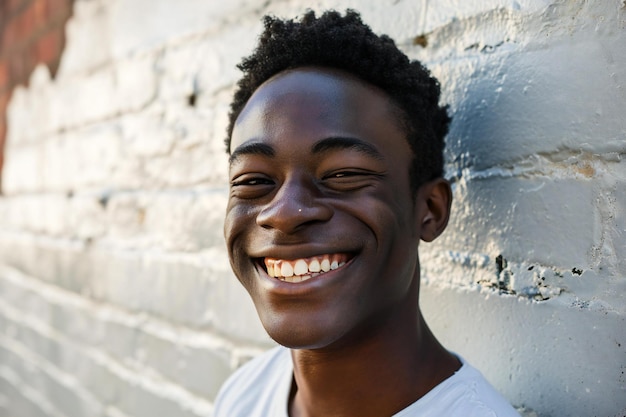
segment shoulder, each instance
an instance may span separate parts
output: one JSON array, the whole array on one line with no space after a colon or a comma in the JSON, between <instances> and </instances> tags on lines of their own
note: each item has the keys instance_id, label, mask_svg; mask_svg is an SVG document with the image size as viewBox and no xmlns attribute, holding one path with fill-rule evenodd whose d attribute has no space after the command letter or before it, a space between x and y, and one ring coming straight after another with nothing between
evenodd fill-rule
<instances>
[{"instance_id":1,"label":"shoulder","mask_svg":"<svg viewBox=\"0 0 626 417\"><path fill-rule=\"evenodd\" d=\"M444 381L415 403L393 417L429 416L445 415L451 417L521 417L509 403L483 376L479 371L460 358L463 366L453 375Z\"/></svg>"},{"instance_id":2,"label":"shoulder","mask_svg":"<svg viewBox=\"0 0 626 417\"><path fill-rule=\"evenodd\" d=\"M223 385L215 401L215 417L261 416L274 415L272 411L283 406L286 412L288 394L291 385L292 365L289 350L282 347L277 347L249 361L236 371Z\"/></svg>"}]
</instances>

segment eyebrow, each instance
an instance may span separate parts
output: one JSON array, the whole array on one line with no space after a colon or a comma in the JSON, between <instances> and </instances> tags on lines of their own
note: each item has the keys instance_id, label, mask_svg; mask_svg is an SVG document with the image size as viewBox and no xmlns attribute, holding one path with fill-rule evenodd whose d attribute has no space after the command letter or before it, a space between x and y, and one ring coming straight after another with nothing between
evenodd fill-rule
<instances>
[{"instance_id":1,"label":"eyebrow","mask_svg":"<svg viewBox=\"0 0 626 417\"><path fill-rule=\"evenodd\" d=\"M349 149L353 149L366 155L382 161L384 157L375 147L367 142L360 139L349 137L329 137L321 140L315 143L312 149L312 153L317 154L324 153L335 150ZM251 141L243 144L236 148L231 154L229 158L229 164L233 164L240 157L244 155L262 155L270 157L275 157L275 152L274 148L267 144L261 142Z\"/></svg>"},{"instance_id":2,"label":"eyebrow","mask_svg":"<svg viewBox=\"0 0 626 417\"><path fill-rule=\"evenodd\" d=\"M264 143L258 142L247 142L241 145L234 150L231 154L229 158L229 164L234 163L240 156L245 155L262 155L270 157L274 157L275 153L274 149L269 145Z\"/></svg>"},{"instance_id":3,"label":"eyebrow","mask_svg":"<svg viewBox=\"0 0 626 417\"><path fill-rule=\"evenodd\" d=\"M330 137L321 140L315 143L312 150L313 153L323 153L334 150L353 149L357 151L379 160L384 160L383 155L371 144L363 140L351 137Z\"/></svg>"}]
</instances>

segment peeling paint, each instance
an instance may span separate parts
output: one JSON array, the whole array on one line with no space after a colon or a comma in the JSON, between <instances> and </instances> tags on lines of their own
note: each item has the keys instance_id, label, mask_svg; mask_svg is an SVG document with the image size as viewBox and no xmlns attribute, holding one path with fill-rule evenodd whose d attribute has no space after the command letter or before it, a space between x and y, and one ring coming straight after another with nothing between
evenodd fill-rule
<instances>
[{"instance_id":1,"label":"peeling paint","mask_svg":"<svg viewBox=\"0 0 626 417\"><path fill-rule=\"evenodd\" d=\"M428 35L426 34L416 36L413 40L413 44L416 45L418 45L424 48L426 48L428 45Z\"/></svg>"}]
</instances>

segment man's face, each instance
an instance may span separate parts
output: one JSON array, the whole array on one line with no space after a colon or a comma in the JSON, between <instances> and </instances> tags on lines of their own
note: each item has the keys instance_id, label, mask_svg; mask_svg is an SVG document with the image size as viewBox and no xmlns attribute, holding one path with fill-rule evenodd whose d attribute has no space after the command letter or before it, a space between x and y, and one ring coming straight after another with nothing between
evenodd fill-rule
<instances>
[{"instance_id":1,"label":"man's face","mask_svg":"<svg viewBox=\"0 0 626 417\"><path fill-rule=\"evenodd\" d=\"M417 253L420 231L420 201L414 202L410 189L409 166L413 155L391 103L385 93L342 72L316 68L303 68L282 73L262 85L253 95L237 119L231 142L230 191L225 224L225 236L232 268L252 298L265 329L279 343L292 348L319 348L346 343L389 317L402 305L417 304L419 273Z\"/></svg>"}]
</instances>

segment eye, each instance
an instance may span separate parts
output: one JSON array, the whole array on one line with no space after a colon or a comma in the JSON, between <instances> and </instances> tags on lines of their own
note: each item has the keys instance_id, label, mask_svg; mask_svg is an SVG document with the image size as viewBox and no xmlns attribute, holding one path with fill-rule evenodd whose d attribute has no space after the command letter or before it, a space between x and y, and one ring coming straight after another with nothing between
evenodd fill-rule
<instances>
[{"instance_id":1,"label":"eye","mask_svg":"<svg viewBox=\"0 0 626 417\"><path fill-rule=\"evenodd\" d=\"M351 172L347 171L349 172L340 172L332 174L329 178L344 178L352 176L358 175L360 174L355 172Z\"/></svg>"},{"instance_id":2,"label":"eye","mask_svg":"<svg viewBox=\"0 0 626 417\"><path fill-rule=\"evenodd\" d=\"M349 170L344 170L334 171L329 173L325 175L325 179L332 178L348 178L353 177L364 176L372 173L366 171L355 169L347 169Z\"/></svg>"},{"instance_id":3,"label":"eye","mask_svg":"<svg viewBox=\"0 0 626 417\"><path fill-rule=\"evenodd\" d=\"M333 190L340 191L354 191L374 184L381 176L380 174L368 171L353 169L341 170L330 172L322 177L322 181L325 186Z\"/></svg>"},{"instance_id":4,"label":"eye","mask_svg":"<svg viewBox=\"0 0 626 417\"><path fill-rule=\"evenodd\" d=\"M247 199L260 197L268 193L272 188L275 183L272 179L264 175L258 174L244 174L236 177L231 180L231 195L238 198Z\"/></svg>"},{"instance_id":5,"label":"eye","mask_svg":"<svg viewBox=\"0 0 626 417\"><path fill-rule=\"evenodd\" d=\"M231 182L232 187L233 186L250 186L265 185L269 185L273 184L273 181L266 178L247 178L240 180L238 179Z\"/></svg>"}]
</instances>

